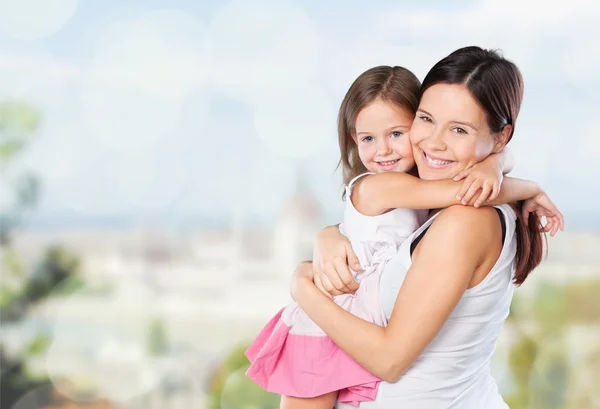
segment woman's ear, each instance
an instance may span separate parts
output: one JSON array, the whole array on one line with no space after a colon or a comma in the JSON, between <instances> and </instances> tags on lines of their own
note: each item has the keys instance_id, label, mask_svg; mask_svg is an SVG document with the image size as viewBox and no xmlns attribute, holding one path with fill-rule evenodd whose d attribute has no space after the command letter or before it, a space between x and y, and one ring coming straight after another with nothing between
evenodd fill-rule
<instances>
[{"instance_id":1,"label":"woman's ear","mask_svg":"<svg viewBox=\"0 0 600 409\"><path fill-rule=\"evenodd\" d=\"M501 132L496 135L494 143L494 147L493 151L494 153L498 153L502 151L508 142L512 133L513 128L512 125L505 125Z\"/></svg>"}]
</instances>

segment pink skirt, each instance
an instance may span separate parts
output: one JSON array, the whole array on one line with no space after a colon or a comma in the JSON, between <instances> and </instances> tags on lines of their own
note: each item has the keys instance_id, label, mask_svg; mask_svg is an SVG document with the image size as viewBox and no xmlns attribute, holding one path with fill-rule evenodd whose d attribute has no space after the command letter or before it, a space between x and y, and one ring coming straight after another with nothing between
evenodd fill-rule
<instances>
[{"instance_id":1,"label":"pink skirt","mask_svg":"<svg viewBox=\"0 0 600 409\"><path fill-rule=\"evenodd\" d=\"M338 401L358 406L359 402L375 400L380 379L369 373L345 353L327 335L306 335L294 334L290 327L282 317L285 311L290 311L284 308L270 320L247 350L246 355L251 364L246 375L267 391L286 396L305 398L311 398L339 390ZM296 306L299 314L305 314Z\"/></svg>"},{"instance_id":2,"label":"pink skirt","mask_svg":"<svg viewBox=\"0 0 600 409\"><path fill-rule=\"evenodd\" d=\"M246 372L247 376L269 392L292 397L311 398L339 390L338 401L358 406L359 402L375 400L380 380L362 367L335 344L310 318L297 304L292 303L275 315L262 330L246 352L251 365ZM360 285L355 294L345 294L334 297L333 301L345 310L358 317L381 326L387 325L387 320L379 299L379 281L384 263L369 265L359 277Z\"/></svg>"}]
</instances>

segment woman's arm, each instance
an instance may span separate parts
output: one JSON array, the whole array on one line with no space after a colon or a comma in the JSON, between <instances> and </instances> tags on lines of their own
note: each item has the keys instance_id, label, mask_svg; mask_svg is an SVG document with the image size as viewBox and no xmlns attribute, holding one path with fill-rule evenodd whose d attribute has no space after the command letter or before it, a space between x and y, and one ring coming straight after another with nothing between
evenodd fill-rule
<instances>
[{"instance_id":1,"label":"woman's arm","mask_svg":"<svg viewBox=\"0 0 600 409\"><path fill-rule=\"evenodd\" d=\"M471 207L453 206L438 216L419 245L419 251L413 255L413 263L399 292L388 326L384 328L361 319L342 309L316 288L312 282L312 268L302 265L296 273L292 290L292 296L308 315L344 351L371 373L389 382L395 382L422 352L435 336L459 301L473 276L484 260L488 252L500 249L501 228L496 211L489 209L476 210Z\"/></svg>"},{"instance_id":2,"label":"woman's arm","mask_svg":"<svg viewBox=\"0 0 600 409\"><path fill-rule=\"evenodd\" d=\"M355 271L361 270L358 260L348 239L340 233L337 226L329 226L322 231L316 239L314 257L315 262L313 266L315 277L315 282L323 292L333 295L337 295L354 292L358 287L348 266ZM541 192L524 203L522 210L522 218L527 221L530 213L535 213L540 219L545 216L547 223L542 230L553 236L560 230L564 231L564 217L556 206L545 193ZM503 194L514 194L515 197L532 195L540 189L535 183L508 178L501 196L489 204L495 205L496 203L509 202L515 200Z\"/></svg>"}]
</instances>

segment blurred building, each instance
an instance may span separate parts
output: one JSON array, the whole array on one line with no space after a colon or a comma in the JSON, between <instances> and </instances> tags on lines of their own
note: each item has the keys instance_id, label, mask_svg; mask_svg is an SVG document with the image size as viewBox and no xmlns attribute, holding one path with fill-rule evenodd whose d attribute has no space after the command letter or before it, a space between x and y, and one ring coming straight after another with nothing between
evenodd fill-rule
<instances>
[{"instance_id":1,"label":"blurred building","mask_svg":"<svg viewBox=\"0 0 600 409\"><path fill-rule=\"evenodd\" d=\"M245 222L242 211L235 214L229 225L219 229L200 230L192 233L152 230L97 231L75 231L44 233L26 232L18 236L14 246L30 260L39 259L44 248L53 243L58 243L81 257L83 273L87 282L94 283L108 282L117 287L135 281L142 282L158 295L176 295L179 300L193 299L194 304L205 304L208 309L216 309L217 302L226 315L244 309L243 303L252 304L251 310L263 318L276 307L289 299L289 280L295 267L300 261L312 258L313 243L323 223L322 211L314 196L300 183L295 193L286 203L278 219L268 228L249 227Z\"/></svg>"}]
</instances>

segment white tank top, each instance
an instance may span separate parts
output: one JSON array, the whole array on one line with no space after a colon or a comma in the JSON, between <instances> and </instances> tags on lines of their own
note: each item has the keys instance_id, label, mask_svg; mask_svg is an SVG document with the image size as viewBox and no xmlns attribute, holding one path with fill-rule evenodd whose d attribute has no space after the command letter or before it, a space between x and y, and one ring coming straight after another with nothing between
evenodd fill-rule
<instances>
[{"instance_id":1,"label":"white tank top","mask_svg":"<svg viewBox=\"0 0 600 409\"><path fill-rule=\"evenodd\" d=\"M356 182L361 178L375 173L368 172L357 176L350 181L346 187L346 194L345 198L346 204L343 221L340 225L340 231L351 241L353 248L363 267L372 262L368 248L387 243L393 247L396 254L401 244L417 230L428 218L428 211L401 208L397 208L376 216L368 216L361 213L356 209L351 199L352 191Z\"/></svg>"},{"instance_id":2,"label":"white tank top","mask_svg":"<svg viewBox=\"0 0 600 409\"><path fill-rule=\"evenodd\" d=\"M481 283L465 291L461 299L437 335L414 363L396 383L381 382L376 401L360 403L361 409L394 409L398 408L427 409L457 408L464 409L508 409L500 395L495 381L490 374L490 362L501 330L508 314L515 286L512 282L516 266L516 215L509 205L496 206L503 214L506 228L504 242L501 253L494 267ZM411 244L437 217L438 213L428 220L403 243L397 256L389 261L381 275L380 290L382 306L386 315L389 319L401 285L412 262L410 252ZM337 408L352 408L343 404L338 404Z\"/></svg>"}]
</instances>

